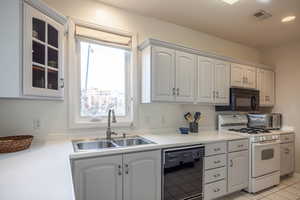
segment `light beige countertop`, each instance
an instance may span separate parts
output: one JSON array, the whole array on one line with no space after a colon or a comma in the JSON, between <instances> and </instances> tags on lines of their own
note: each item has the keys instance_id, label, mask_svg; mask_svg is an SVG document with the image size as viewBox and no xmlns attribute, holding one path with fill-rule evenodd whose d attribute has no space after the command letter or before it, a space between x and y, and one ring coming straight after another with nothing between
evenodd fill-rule
<instances>
[{"instance_id":1,"label":"light beige countertop","mask_svg":"<svg viewBox=\"0 0 300 200\"><path fill-rule=\"evenodd\" d=\"M123 148L117 148L105 150L101 150L92 152L74 153L71 137L65 137L40 141L35 139L30 149L20 152L5 154L0 154L0 200L74 200L74 195L72 183L72 176L71 172L70 159L78 159L88 157L134 152L175 147L188 145L203 144L247 138L246 136L230 133L220 133L216 131L203 131L197 134L182 135L174 132L154 134L134 134L140 135L156 143L156 144L143 145L139 146Z\"/></svg>"}]
</instances>

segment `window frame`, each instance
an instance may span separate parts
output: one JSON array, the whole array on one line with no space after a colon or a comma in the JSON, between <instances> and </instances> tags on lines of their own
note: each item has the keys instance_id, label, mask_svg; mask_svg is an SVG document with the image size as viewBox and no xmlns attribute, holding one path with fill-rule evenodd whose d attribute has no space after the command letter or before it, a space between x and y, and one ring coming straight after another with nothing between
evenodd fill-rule
<instances>
[{"instance_id":1,"label":"window frame","mask_svg":"<svg viewBox=\"0 0 300 200\"><path fill-rule=\"evenodd\" d=\"M136 101L137 93L136 83L137 77L136 69L137 63L137 38L136 34L123 31L111 28L88 23L73 19L69 27L69 96L69 128L103 128L107 126L107 117L94 118L90 117L80 117L80 111L81 79L80 41L89 42L102 45L119 48L123 49L117 45L111 45L101 41L96 41L88 38L78 37L75 36L75 24L79 25L83 25L91 28L118 34L127 35L132 38L132 43L131 48L122 48L131 51L130 59L127 60L129 63L125 70L126 75L125 80L126 81L125 86L126 116L124 117L117 117L117 123L113 123L111 127L118 127L127 128L134 127L137 120L136 116L137 112L137 105Z\"/></svg>"}]
</instances>

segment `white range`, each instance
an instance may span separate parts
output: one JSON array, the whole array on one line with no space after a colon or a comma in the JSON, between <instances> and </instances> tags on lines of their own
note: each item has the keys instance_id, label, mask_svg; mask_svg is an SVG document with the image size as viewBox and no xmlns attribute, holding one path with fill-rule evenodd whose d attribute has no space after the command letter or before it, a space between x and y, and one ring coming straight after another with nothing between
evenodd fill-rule
<instances>
[{"instance_id":1,"label":"white range","mask_svg":"<svg viewBox=\"0 0 300 200\"><path fill-rule=\"evenodd\" d=\"M249 185L247 191L251 193L255 193L265 189L279 184L280 180L280 137L278 133L270 131L265 129L255 128L247 128L248 120L247 115L218 115L218 124L219 130L224 131L233 132L244 135L248 135L250 144L249 157L250 170L249 175Z\"/></svg>"}]
</instances>

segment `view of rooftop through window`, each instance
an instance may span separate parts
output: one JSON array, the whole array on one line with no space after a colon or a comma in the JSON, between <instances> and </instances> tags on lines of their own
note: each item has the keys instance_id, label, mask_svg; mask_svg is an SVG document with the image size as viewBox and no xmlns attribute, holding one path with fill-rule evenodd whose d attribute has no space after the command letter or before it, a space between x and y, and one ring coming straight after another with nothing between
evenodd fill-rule
<instances>
[{"instance_id":1,"label":"view of rooftop through window","mask_svg":"<svg viewBox=\"0 0 300 200\"><path fill-rule=\"evenodd\" d=\"M80 112L82 117L96 117L107 116L108 110L110 109L114 109L117 116L126 116L126 96L125 92L126 86L126 69L128 62L127 62L130 52L123 49L101 45L84 41L80 41L81 57L81 105Z\"/></svg>"}]
</instances>

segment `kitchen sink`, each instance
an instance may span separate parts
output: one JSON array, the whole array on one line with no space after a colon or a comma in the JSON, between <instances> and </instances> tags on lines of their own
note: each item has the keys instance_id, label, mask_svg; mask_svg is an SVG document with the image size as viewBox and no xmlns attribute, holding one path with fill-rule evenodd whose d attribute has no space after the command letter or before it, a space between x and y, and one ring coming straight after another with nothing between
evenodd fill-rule
<instances>
[{"instance_id":1,"label":"kitchen sink","mask_svg":"<svg viewBox=\"0 0 300 200\"><path fill-rule=\"evenodd\" d=\"M142 137L138 136L134 138L129 138L115 139L113 140L115 144L118 144L116 145L126 147L131 146L142 145L149 144L153 144L153 142L146 139Z\"/></svg>"},{"instance_id":2,"label":"kitchen sink","mask_svg":"<svg viewBox=\"0 0 300 200\"><path fill-rule=\"evenodd\" d=\"M73 141L73 145L75 153L76 152L85 151L89 151L105 149L114 148L128 147L133 146L150 144L154 144L155 143L151 141L144 138L140 136L130 136L128 137L118 137L111 139L113 140L101 139L81 140L79 140Z\"/></svg>"}]
</instances>

